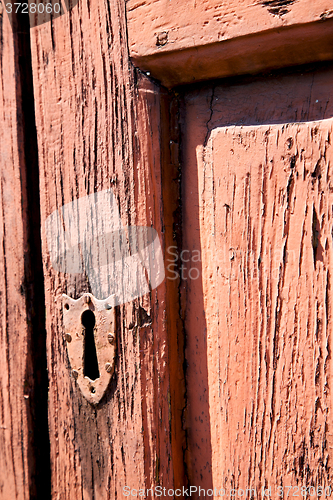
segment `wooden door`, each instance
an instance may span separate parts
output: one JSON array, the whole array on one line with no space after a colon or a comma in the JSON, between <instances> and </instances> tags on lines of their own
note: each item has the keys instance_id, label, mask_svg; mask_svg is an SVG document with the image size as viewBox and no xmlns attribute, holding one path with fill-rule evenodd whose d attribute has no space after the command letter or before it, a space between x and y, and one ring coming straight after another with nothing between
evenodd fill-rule
<instances>
[{"instance_id":1,"label":"wooden door","mask_svg":"<svg viewBox=\"0 0 333 500\"><path fill-rule=\"evenodd\" d=\"M181 94L182 164L182 247L177 253L185 334L186 384L186 460L188 480L195 498L215 496L277 497L319 495L330 485L332 455L330 334L331 187L330 183L332 108L332 64L311 67L303 65L333 59L331 46L332 33L331 10L326 2L230 2L174 3L130 0L128 11L130 51L135 64ZM238 77L262 72L263 76ZM175 258L172 250L169 261L173 263ZM139 24L143 26L144 36L138 30ZM202 81L216 78L210 83Z\"/></svg>"},{"instance_id":2,"label":"wooden door","mask_svg":"<svg viewBox=\"0 0 333 500\"><path fill-rule=\"evenodd\" d=\"M61 2L61 13L41 23L33 12L27 19L21 11L8 18L4 1L0 4L1 54L1 241L2 317L1 344L1 444L0 499L109 499L142 496L193 497L250 496L293 496L316 495L331 482L331 309L332 199L331 190L332 64L332 35L332 13L329 2L232 2L226 6L212 0L197 7L186 2L102 0ZM166 274L164 282L144 295L116 307L116 367L106 394L96 406L89 403L81 392L68 358L62 294L76 299L92 290L85 272L64 272L54 266L47 240L46 220L68 203L108 190L114 194L122 226L141 226L156 229L163 248ZM276 72L259 76L242 76L267 70Z\"/></svg>"}]
</instances>

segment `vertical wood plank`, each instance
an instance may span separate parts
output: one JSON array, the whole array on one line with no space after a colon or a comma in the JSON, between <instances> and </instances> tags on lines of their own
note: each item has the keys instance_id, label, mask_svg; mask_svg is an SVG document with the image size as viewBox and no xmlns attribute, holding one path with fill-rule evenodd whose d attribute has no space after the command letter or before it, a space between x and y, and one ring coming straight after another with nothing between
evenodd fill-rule
<instances>
[{"instance_id":1,"label":"vertical wood plank","mask_svg":"<svg viewBox=\"0 0 333 500\"><path fill-rule=\"evenodd\" d=\"M331 478L329 467L333 432L330 417L332 403L329 391L331 368L329 360L331 331L330 322L331 300L330 296L332 247L332 189L330 177L332 120L320 122L252 127L233 127L214 130L205 149L206 175L201 190L205 199L203 221L206 235L202 257L208 262L203 275L207 323L210 407L219 407L218 413L211 412L213 479L215 485L223 485L228 488L252 488L257 491L271 487L277 496L279 486L329 486ZM224 211L225 217L216 217Z\"/></svg>"},{"instance_id":2,"label":"vertical wood plank","mask_svg":"<svg viewBox=\"0 0 333 500\"><path fill-rule=\"evenodd\" d=\"M104 398L96 408L85 401L71 375L63 334L61 295L66 293L76 298L89 289L84 275L74 276L58 273L52 268L45 239L44 222L48 215L70 201L91 193L111 188L116 196L123 225L141 225L155 227L165 246L161 175L161 97L159 88L143 76L134 74L129 62L126 35L124 2L119 0L90 2L83 0L68 13L50 23L33 29L31 33L39 153L43 251L45 277L48 344L48 362L50 377L49 421L51 445L52 498L62 500L123 498L125 485L138 489L173 485L175 462L178 468L182 444L171 440L170 387L176 387L169 374L170 353L166 313L166 283L162 284L148 295L118 308L118 340L115 375ZM177 468L177 482L183 481L182 469Z\"/></svg>"},{"instance_id":3,"label":"vertical wood plank","mask_svg":"<svg viewBox=\"0 0 333 500\"><path fill-rule=\"evenodd\" d=\"M8 19L3 14L0 18L1 26L1 85L0 89L1 115L1 223L1 328L1 423L0 434L1 444L0 489L2 498L29 498L28 462L26 453L28 437L27 415L25 409L24 386L27 340L28 335L27 328L24 296L20 292L24 275L24 242L21 199L19 142L22 131L18 126L17 115L20 104L17 100L15 74L17 66L17 57L15 53L15 42Z\"/></svg>"}]
</instances>

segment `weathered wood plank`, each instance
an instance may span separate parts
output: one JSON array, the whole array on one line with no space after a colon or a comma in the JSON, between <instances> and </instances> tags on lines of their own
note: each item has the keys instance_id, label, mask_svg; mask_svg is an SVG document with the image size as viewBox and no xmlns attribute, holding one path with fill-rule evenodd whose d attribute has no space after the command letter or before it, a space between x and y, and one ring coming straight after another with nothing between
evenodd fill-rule
<instances>
[{"instance_id":1,"label":"weathered wood plank","mask_svg":"<svg viewBox=\"0 0 333 500\"><path fill-rule=\"evenodd\" d=\"M310 0L282 1L258 1L236 0L221 3L216 0L197 2L158 0L128 0L127 5L127 13L130 54L134 63L144 71L148 71L168 87L185 83L240 74L253 73L276 68L332 59L332 6L330 0L322 0L314 2Z\"/></svg>"},{"instance_id":2,"label":"weathered wood plank","mask_svg":"<svg viewBox=\"0 0 333 500\"><path fill-rule=\"evenodd\" d=\"M210 407L219 407L219 412L211 412L213 479L213 485L222 484L230 488L271 488L278 497L278 486L331 486L330 472L333 432L331 421L332 402L328 389L332 375L329 357L332 332L330 323L331 313L332 209L333 203L330 165L332 161L331 138L333 121L329 120L296 124L217 128L211 133L204 157L208 174L201 187L205 201L202 219L207 237L204 241L203 258L208 264L203 273L205 310L207 321L209 392ZM215 171L209 179L210 167ZM215 217L225 211L225 217Z\"/></svg>"},{"instance_id":3,"label":"weathered wood plank","mask_svg":"<svg viewBox=\"0 0 333 500\"><path fill-rule=\"evenodd\" d=\"M331 87L333 76L331 68L316 71L237 82L192 90L185 96L184 137L184 193L191 193L191 198L183 198L184 246L192 256L198 251L202 261L184 263L184 286L188 403L188 466L190 482L206 488L225 488L227 495L234 488L272 488L271 498L279 498L278 486L329 486L332 481L332 400L330 391L332 375L331 352L332 184L331 174L333 101ZM192 280L188 274L192 266Z\"/></svg>"},{"instance_id":4,"label":"weathered wood plank","mask_svg":"<svg viewBox=\"0 0 333 500\"><path fill-rule=\"evenodd\" d=\"M117 314L118 336L115 375L103 400L95 409L83 398L71 374L64 340L61 294L65 293L76 298L89 289L84 275L74 276L58 273L51 266L45 236L44 222L51 213L70 201L111 187L116 197L123 225L153 226L163 240L164 226L164 211L161 178L161 141L165 142L160 121L160 89L139 74L137 81L129 62L126 39L125 6L122 1L105 2L101 0L90 6L89 2L81 2L67 14L32 31L32 46L41 185L42 234L45 277L50 387L49 415L53 498L62 500L122 498L125 485L137 489L183 483L182 439L178 439L181 429L173 421L170 410L176 400L181 402L182 378L175 379L184 366L169 349L170 338L166 312L166 283L142 298L120 307ZM170 377L169 366L176 366L176 372ZM178 409L177 419L181 422L182 408ZM177 354L177 344L172 347Z\"/></svg>"},{"instance_id":5,"label":"weathered wood plank","mask_svg":"<svg viewBox=\"0 0 333 500\"><path fill-rule=\"evenodd\" d=\"M327 0L320 0L313 2L306 0L286 1L282 2L235 0L224 2L217 0L207 0L202 2L179 0L174 1L164 0L128 0L126 4L128 17L129 39L130 52L133 57L186 49L228 40L238 37L252 35L263 31L291 26L297 24L307 24L333 15L331 2ZM158 36L160 32L167 32L168 36L165 44Z\"/></svg>"},{"instance_id":6,"label":"weathered wood plank","mask_svg":"<svg viewBox=\"0 0 333 500\"><path fill-rule=\"evenodd\" d=\"M14 34L0 3L0 201L0 278L1 282L0 305L1 315L0 334L0 497L4 500L50 498L49 463L49 450L47 424L47 381L45 347L45 325L43 280L39 228L39 197L36 130L34 120L32 81L30 58L29 26L20 18L14 18Z\"/></svg>"}]
</instances>

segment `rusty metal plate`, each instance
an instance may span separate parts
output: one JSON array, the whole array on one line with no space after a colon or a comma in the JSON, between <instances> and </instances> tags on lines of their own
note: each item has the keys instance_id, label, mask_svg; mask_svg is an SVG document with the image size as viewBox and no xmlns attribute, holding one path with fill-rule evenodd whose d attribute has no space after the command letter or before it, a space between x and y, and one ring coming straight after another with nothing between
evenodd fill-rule
<instances>
[{"instance_id":1,"label":"rusty metal plate","mask_svg":"<svg viewBox=\"0 0 333 500\"><path fill-rule=\"evenodd\" d=\"M86 294L76 300L64 294L63 299L63 310L64 332L70 362L72 370L72 374L85 398L92 404L97 404L105 393L114 371L116 347L116 325L114 295L105 300L98 300L91 294Z\"/></svg>"}]
</instances>

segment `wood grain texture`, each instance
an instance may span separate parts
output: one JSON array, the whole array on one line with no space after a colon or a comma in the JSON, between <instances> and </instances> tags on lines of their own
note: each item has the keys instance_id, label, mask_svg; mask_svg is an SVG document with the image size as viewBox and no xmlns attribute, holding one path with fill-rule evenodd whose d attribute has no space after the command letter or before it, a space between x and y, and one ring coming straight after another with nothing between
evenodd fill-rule
<instances>
[{"instance_id":1,"label":"wood grain texture","mask_svg":"<svg viewBox=\"0 0 333 500\"><path fill-rule=\"evenodd\" d=\"M332 185L331 175L332 153L331 143L333 106L331 87L333 73L329 67L295 74L279 74L264 78L231 81L212 87L190 89L184 99L184 157L183 192L184 248L201 253L201 261L189 263L182 284L185 315L187 374L187 417L189 482L206 488L224 488L228 493L233 488L271 488L271 498L278 498L278 486L328 486L332 480L332 398L331 333ZM198 271L189 280L189 266Z\"/></svg>"},{"instance_id":2,"label":"wood grain texture","mask_svg":"<svg viewBox=\"0 0 333 500\"><path fill-rule=\"evenodd\" d=\"M24 276L24 240L22 215L20 173L20 162L18 146L21 131L17 125L17 110L21 103L17 101L15 80L13 76L17 67L17 61L11 28L7 19L0 16L2 45L1 50L1 88L0 92L1 112L1 256L1 372L1 424L0 433L1 445L0 490L2 498L29 498L27 449L28 429L24 395L24 385L27 342L28 337L25 308L25 300L20 290Z\"/></svg>"},{"instance_id":3,"label":"wood grain texture","mask_svg":"<svg viewBox=\"0 0 333 500\"><path fill-rule=\"evenodd\" d=\"M127 12L130 54L135 65L148 72L166 86L171 87L181 84L248 73L252 74L271 69L332 59L332 20L333 12L331 3L327 0L313 2L309 0L263 1L236 0L225 2L211 0L202 2L178 0L173 1L165 0L128 0L127 5Z\"/></svg>"},{"instance_id":4,"label":"wood grain texture","mask_svg":"<svg viewBox=\"0 0 333 500\"><path fill-rule=\"evenodd\" d=\"M168 0L128 0L126 4L128 21L130 53L132 57L175 51L228 40L273 29L299 24L310 23L333 15L332 6L329 0L321 0L314 2L310 0L302 0L278 2L275 8L271 5L274 2L239 0L226 1L208 0L202 2L181 0L172 1ZM168 32L167 43L158 42L158 33Z\"/></svg>"},{"instance_id":5,"label":"wood grain texture","mask_svg":"<svg viewBox=\"0 0 333 500\"><path fill-rule=\"evenodd\" d=\"M330 392L332 375L330 359L331 341L331 284L332 234L331 136L333 121L324 121L279 125L218 128L211 133L203 159L207 174L198 187L203 194L203 260L207 262L203 275L203 287L207 327L209 396L213 449L213 484L227 487L260 489L271 486L277 495L277 486L298 485L331 485L333 431L331 422L332 404Z\"/></svg>"},{"instance_id":6,"label":"wood grain texture","mask_svg":"<svg viewBox=\"0 0 333 500\"><path fill-rule=\"evenodd\" d=\"M49 469L49 451L47 425L47 380L45 350L45 325L42 266L39 230L39 200L36 132L34 120L29 34L29 28L21 18L14 18L15 30L14 35L7 16L0 14L0 205L0 236L1 240L0 273L1 286L0 301L1 320L0 325L0 365L1 369L0 388L0 495L2 500L50 498Z\"/></svg>"},{"instance_id":7,"label":"wood grain texture","mask_svg":"<svg viewBox=\"0 0 333 500\"><path fill-rule=\"evenodd\" d=\"M182 440L178 440L170 409L174 402L174 393L182 387L168 371L171 363L166 313L166 283L144 297L119 307L117 315L117 346L115 375L105 396L95 409L84 399L71 375L65 344L61 306L61 293L77 298L89 289L85 276L56 273L51 265L45 238L44 222L46 217L66 203L91 193L111 188L116 196L123 225L153 226L164 240L161 152L162 131L160 122L161 100L159 88L145 77L134 74L129 64L125 22L125 4L121 1L105 2L101 0L94 3L83 1L67 14L32 31L33 67L39 152L43 250L45 275L48 346L48 363L50 375L49 418L51 446L52 498L62 500L123 498L123 487L127 485L138 490L160 484L166 487L183 481ZM182 363L176 360L177 370L183 369Z\"/></svg>"}]
</instances>

